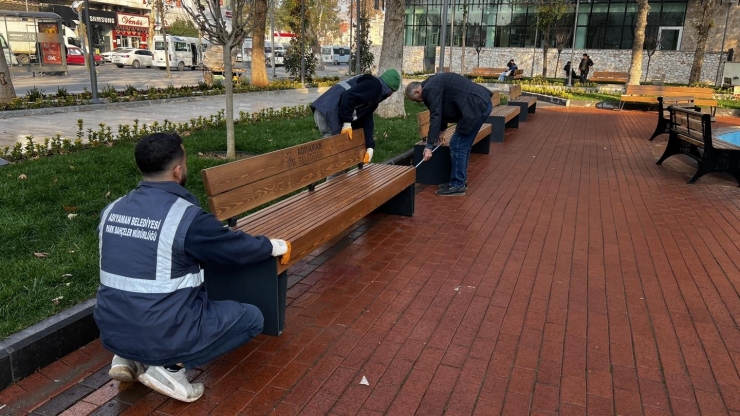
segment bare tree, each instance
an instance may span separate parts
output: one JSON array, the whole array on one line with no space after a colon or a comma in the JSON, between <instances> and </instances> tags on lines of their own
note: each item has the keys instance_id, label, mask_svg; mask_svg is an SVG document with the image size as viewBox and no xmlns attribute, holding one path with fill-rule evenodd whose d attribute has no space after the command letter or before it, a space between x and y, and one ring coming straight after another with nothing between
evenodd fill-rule
<instances>
[{"instance_id":1,"label":"bare tree","mask_svg":"<svg viewBox=\"0 0 740 416\"><path fill-rule=\"evenodd\" d=\"M163 42L165 50L165 59L166 77L169 78L171 77L170 63L169 57L170 53L167 40L166 25L165 15L171 10L172 5L165 0L148 0L148 2L152 7L152 9L156 9L159 16L160 22L160 30L163 37Z\"/></svg>"},{"instance_id":2,"label":"bare tree","mask_svg":"<svg viewBox=\"0 0 740 416\"><path fill-rule=\"evenodd\" d=\"M644 45L645 50L648 56L647 66L644 81L647 81L648 77L651 59L654 54L657 50L660 43L660 38L658 28L652 28L647 30L646 31Z\"/></svg>"},{"instance_id":3,"label":"bare tree","mask_svg":"<svg viewBox=\"0 0 740 416\"><path fill-rule=\"evenodd\" d=\"M13 100L16 96L9 68L2 45L0 45L0 103L8 103Z\"/></svg>"},{"instance_id":4,"label":"bare tree","mask_svg":"<svg viewBox=\"0 0 740 416\"><path fill-rule=\"evenodd\" d=\"M637 0L637 4L638 8L635 20L635 24L634 37L633 41L628 85L639 85L642 71L643 50L646 30L648 13L650 9L650 5L648 4L648 0Z\"/></svg>"},{"instance_id":5,"label":"bare tree","mask_svg":"<svg viewBox=\"0 0 740 416\"><path fill-rule=\"evenodd\" d=\"M696 30L696 47L692 66L689 78L689 85L700 82L701 78L701 73L705 55L707 42L710 29L714 26L713 16L720 3L718 0L693 0L689 2L688 8L695 7L697 12L695 18L690 19L690 23Z\"/></svg>"},{"instance_id":6,"label":"bare tree","mask_svg":"<svg viewBox=\"0 0 740 416\"><path fill-rule=\"evenodd\" d=\"M460 69L461 73L468 73L465 69L465 56L466 44L467 28L468 14L469 16L468 9L468 4L466 0L463 5L463 11L462 32L462 36L461 59L461 65Z\"/></svg>"},{"instance_id":7,"label":"bare tree","mask_svg":"<svg viewBox=\"0 0 740 416\"><path fill-rule=\"evenodd\" d=\"M555 29L554 32L555 46L558 53L556 63L556 71L555 75L556 77L559 70L559 63L561 54L565 47L569 44L572 33L572 29L573 25L567 19L563 19Z\"/></svg>"},{"instance_id":8,"label":"bare tree","mask_svg":"<svg viewBox=\"0 0 740 416\"><path fill-rule=\"evenodd\" d=\"M378 66L378 73L382 74L385 70L393 68L398 70L402 75L403 63L403 42L399 41L403 38L404 28L404 13L405 7L404 0L386 0L383 40ZM397 92L380 104L377 111L379 116L384 118L399 117L405 117L404 96L402 85Z\"/></svg>"},{"instance_id":9,"label":"bare tree","mask_svg":"<svg viewBox=\"0 0 740 416\"><path fill-rule=\"evenodd\" d=\"M235 148L233 106L233 77L232 50L236 47L241 45L248 32L253 28L249 19L249 7L254 5L251 0L232 0L222 7L220 0L194 0L192 5L183 4L184 9L199 26L201 31L212 43L223 46L224 83L226 95L226 110L225 114L227 131L227 158L232 159L236 157ZM266 2L262 0L263 7L266 11ZM264 34L265 20L261 25ZM253 61L253 65L257 63Z\"/></svg>"},{"instance_id":10,"label":"bare tree","mask_svg":"<svg viewBox=\"0 0 740 416\"><path fill-rule=\"evenodd\" d=\"M550 35L553 25L557 22L571 9L570 0L534 0L534 4L537 16L537 21L536 26L542 31L543 41L543 63L542 76L546 78L548 66L547 63L548 52L550 45Z\"/></svg>"}]
</instances>

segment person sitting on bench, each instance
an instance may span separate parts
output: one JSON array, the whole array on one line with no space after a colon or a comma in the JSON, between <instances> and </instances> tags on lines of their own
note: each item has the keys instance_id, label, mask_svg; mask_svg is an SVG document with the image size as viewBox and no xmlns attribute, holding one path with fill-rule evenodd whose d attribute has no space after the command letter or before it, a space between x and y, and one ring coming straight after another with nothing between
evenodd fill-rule
<instances>
[{"instance_id":1,"label":"person sitting on bench","mask_svg":"<svg viewBox=\"0 0 740 416\"><path fill-rule=\"evenodd\" d=\"M508 70L501 73L499 77L499 81L501 82L505 81L506 76L514 76L515 72L518 68L516 64L515 63L514 59L511 59L507 64L507 66Z\"/></svg>"},{"instance_id":2,"label":"person sitting on bench","mask_svg":"<svg viewBox=\"0 0 740 416\"><path fill-rule=\"evenodd\" d=\"M186 156L181 137L177 134L157 133L142 138L135 147L135 160L143 179L134 190L108 205L102 213L98 231L100 242L100 280L93 317L100 331L100 340L103 346L114 353L109 374L112 379L124 382L138 381L160 393L180 401L191 402L199 399L205 390L201 383L189 383L185 370L201 366L249 341L263 330L264 317L257 307L232 301L209 301L204 282L203 264L245 265L288 253L290 247L285 241L250 235L224 227L214 215L201 209L197 198L184 188L187 176Z\"/></svg>"},{"instance_id":3,"label":"person sitting on bench","mask_svg":"<svg viewBox=\"0 0 740 416\"><path fill-rule=\"evenodd\" d=\"M578 78L578 76L575 71L571 67L571 61L568 61L565 66L564 69L566 75L565 76L565 77L567 81L570 73L571 80L574 80Z\"/></svg>"}]
</instances>

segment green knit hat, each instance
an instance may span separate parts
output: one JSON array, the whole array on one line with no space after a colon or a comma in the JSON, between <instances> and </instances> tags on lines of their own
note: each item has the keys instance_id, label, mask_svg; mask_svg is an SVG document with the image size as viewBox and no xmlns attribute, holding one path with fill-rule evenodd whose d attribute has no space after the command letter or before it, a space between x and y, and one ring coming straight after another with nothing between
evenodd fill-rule
<instances>
[{"instance_id":1,"label":"green knit hat","mask_svg":"<svg viewBox=\"0 0 740 416\"><path fill-rule=\"evenodd\" d=\"M389 69L384 72L380 77L393 91L397 91L399 88L401 83L401 79L400 75L398 71L394 69Z\"/></svg>"}]
</instances>

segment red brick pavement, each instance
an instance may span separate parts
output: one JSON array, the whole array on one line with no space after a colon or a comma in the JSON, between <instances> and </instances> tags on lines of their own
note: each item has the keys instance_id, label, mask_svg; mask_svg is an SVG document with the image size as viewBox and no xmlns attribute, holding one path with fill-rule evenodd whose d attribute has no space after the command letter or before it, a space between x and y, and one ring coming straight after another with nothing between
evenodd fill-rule
<instances>
[{"instance_id":1,"label":"red brick pavement","mask_svg":"<svg viewBox=\"0 0 740 416\"><path fill-rule=\"evenodd\" d=\"M655 124L655 113L543 108L517 131L508 131L506 143L493 145L491 155L472 155L469 194L463 198L436 198L433 186L419 192L415 218L385 216L290 290L287 329L280 338L262 337L191 374L207 388L203 399L189 405L166 399L138 384L122 385L104 378L109 354L96 342L0 393L0 413L90 414L159 415L301 414L540 415L646 415L740 414L740 297L740 191L732 180L715 174L688 185L684 182L691 176L681 155L657 167L651 147L666 141L647 142ZM59 409L53 409L57 393L73 396ZM370 386L358 384L365 375Z\"/></svg>"}]
</instances>

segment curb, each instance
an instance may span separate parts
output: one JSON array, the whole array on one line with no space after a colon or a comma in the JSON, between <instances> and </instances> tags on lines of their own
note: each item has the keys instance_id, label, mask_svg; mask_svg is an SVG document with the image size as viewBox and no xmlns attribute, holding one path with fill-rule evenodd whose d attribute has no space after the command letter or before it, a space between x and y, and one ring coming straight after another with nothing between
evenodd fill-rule
<instances>
[{"instance_id":1,"label":"curb","mask_svg":"<svg viewBox=\"0 0 740 416\"><path fill-rule=\"evenodd\" d=\"M100 335L92 316L95 305L95 299L93 298L71 307L36 324L10 336L0 341L0 390L5 388L17 381L32 374L40 368L48 365L94 340Z\"/></svg>"},{"instance_id":2,"label":"curb","mask_svg":"<svg viewBox=\"0 0 740 416\"><path fill-rule=\"evenodd\" d=\"M91 342L99 337L99 331L92 317L96 302L95 298L84 301L23 330L0 340L0 391L19 380L32 374L37 370L50 364ZM350 243L347 239L356 233L351 232L326 250L322 255L305 265L298 265L295 271L289 274L288 289ZM409 165L413 156L413 148L381 163L396 165Z\"/></svg>"},{"instance_id":3,"label":"curb","mask_svg":"<svg viewBox=\"0 0 740 416\"><path fill-rule=\"evenodd\" d=\"M6 119L15 117L19 117L56 114L61 113L71 113L118 109L122 108L143 107L175 103L184 103L203 100L215 97L224 97L226 94L215 94L213 95L201 96L181 97L152 100L143 100L139 101L81 105L58 107L53 107L34 109L0 111L0 119ZM317 87L315 88L302 88L282 90L260 91L258 92L295 93L308 93L312 91L323 92L331 87ZM235 93L235 95L250 94L254 92L248 92L244 93Z\"/></svg>"}]
</instances>

